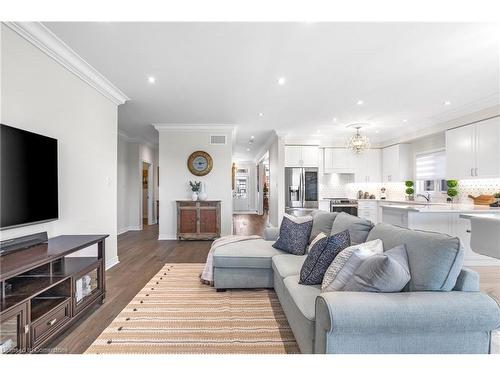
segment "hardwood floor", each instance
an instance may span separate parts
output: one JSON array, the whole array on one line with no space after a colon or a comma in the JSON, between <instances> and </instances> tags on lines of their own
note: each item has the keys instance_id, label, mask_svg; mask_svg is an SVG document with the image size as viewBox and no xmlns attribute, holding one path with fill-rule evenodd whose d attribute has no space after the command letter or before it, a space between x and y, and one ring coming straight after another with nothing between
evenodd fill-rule
<instances>
[{"instance_id":1,"label":"hardwood floor","mask_svg":"<svg viewBox=\"0 0 500 375\"><path fill-rule=\"evenodd\" d=\"M105 303L84 316L81 323L70 328L59 341L51 344L51 348L58 353L83 353L90 345L152 277L160 270L165 263L203 263L210 248L211 241L158 241L158 225L145 225L143 231L131 231L118 236L118 252L120 263L106 273L107 293ZM255 215L234 215L234 234L262 234L267 221L266 217ZM488 293L500 302L500 267L472 267L481 274L481 290Z\"/></svg>"},{"instance_id":2,"label":"hardwood floor","mask_svg":"<svg viewBox=\"0 0 500 375\"><path fill-rule=\"evenodd\" d=\"M263 235L267 222L267 214L262 215L250 214L233 214L233 234L244 235Z\"/></svg>"}]
</instances>

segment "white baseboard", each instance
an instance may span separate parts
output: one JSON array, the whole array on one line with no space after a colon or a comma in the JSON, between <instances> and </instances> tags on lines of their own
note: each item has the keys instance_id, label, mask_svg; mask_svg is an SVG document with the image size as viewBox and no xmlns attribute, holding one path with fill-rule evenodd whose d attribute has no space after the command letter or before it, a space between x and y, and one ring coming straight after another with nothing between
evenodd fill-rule
<instances>
[{"instance_id":1,"label":"white baseboard","mask_svg":"<svg viewBox=\"0 0 500 375\"><path fill-rule=\"evenodd\" d=\"M165 235L159 234L158 239L159 240L177 240L179 239L175 236L169 235Z\"/></svg>"},{"instance_id":2,"label":"white baseboard","mask_svg":"<svg viewBox=\"0 0 500 375\"><path fill-rule=\"evenodd\" d=\"M119 259L117 255L116 257L109 259L106 260L105 269L107 270L113 267L119 263Z\"/></svg>"},{"instance_id":3,"label":"white baseboard","mask_svg":"<svg viewBox=\"0 0 500 375\"><path fill-rule=\"evenodd\" d=\"M233 211L233 214L253 214L258 215L258 213L255 209L255 211L249 210L251 211Z\"/></svg>"},{"instance_id":4,"label":"white baseboard","mask_svg":"<svg viewBox=\"0 0 500 375\"><path fill-rule=\"evenodd\" d=\"M129 231L138 231L142 230L142 227L140 226L128 226L130 227L123 228L118 230L118 235L125 233Z\"/></svg>"}]
</instances>

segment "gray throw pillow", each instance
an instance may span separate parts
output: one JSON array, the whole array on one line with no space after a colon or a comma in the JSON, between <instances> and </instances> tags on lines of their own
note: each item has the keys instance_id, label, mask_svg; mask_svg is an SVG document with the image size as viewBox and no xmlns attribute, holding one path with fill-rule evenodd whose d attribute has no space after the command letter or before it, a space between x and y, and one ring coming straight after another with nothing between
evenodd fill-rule
<instances>
[{"instance_id":1,"label":"gray throw pillow","mask_svg":"<svg viewBox=\"0 0 500 375\"><path fill-rule=\"evenodd\" d=\"M311 248L302 266L300 273L299 284L312 285L321 284L326 271L334 259L341 251L350 246L349 231L344 231L332 236L319 239Z\"/></svg>"},{"instance_id":2,"label":"gray throw pillow","mask_svg":"<svg viewBox=\"0 0 500 375\"><path fill-rule=\"evenodd\" d=\"M352 245L366 242L366 240L370 231L373 227L373 223L368 220L342 212L338 214L333 223L331 234L339 233L345 230L349 230Z\"/></svg>"},{"instance_id":3,"label":"gray throw pillow","mask_svg":"<svg viewBox=\"0 0 500 375\"><path fill-rule=\"evenodd\" d=\"M368 292L400 292L411 279L409 269L407 252L404 245L399 245L381 254L374 255L365 259L355 272L354 276L346 285L343 290L345 291Z\"/></svg>"},{"instance_id":4,"label":"gray throw pillow","mask_svg":"<svg viewBox=\"0 0 500 375\"><path fill-rule=\"evenodd\" d=\"M384 223L380 223L375 226L368 236L367 241L375 239L381 239L384 244L384 248L390 249L400 244L405 244L407 251L411 273L411 280L407 287L409 292L418 291L451 291L455 285L463 264L464 254L464 250L460 243L459 238L450 236L446 234L415 230L412 230Z\"/></svg>"},{"instance_id":5,"label":"gray throw pillow","mask_svg":"<svg viewBox=\"0 0 500 375\"><path fill-rule=\"evenodd\" d=\"M296 255L303 255L306 253L312 226L312 218L298 218L285 214L280 227L278 240L271 246L275 248Z\"/></svg>"},{"instance_id":6,"label":"gray throw pillow","mask_svg":"<svg viewBox=\"0 0 500 375\"><path fill-rule=\"evenodd\" d=\"M329 236L331 232L333 224L335 219L338 214L337 212L330 212L318 210L312 213L313 220L313 224L310 237L309 242L311 242L316 238L319 233L323 233L327 236Z\"/></svg>"}]
</instances>

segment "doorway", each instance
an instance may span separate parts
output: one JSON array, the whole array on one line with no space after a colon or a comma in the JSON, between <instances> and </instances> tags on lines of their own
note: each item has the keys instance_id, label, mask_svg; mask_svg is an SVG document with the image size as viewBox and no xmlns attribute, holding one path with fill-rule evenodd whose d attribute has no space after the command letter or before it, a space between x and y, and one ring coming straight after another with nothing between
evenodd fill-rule
<instances>
[{"instance_id":1,"label":"doorway","mask_svg":"<svg viewBox=\"0 0 500 375\"><path fill-rule=\"evenodd\" d=\"M141 207L140 211L141 217L141 225L151 225L155 224L154 212L153 207L153 186L154 182L153 175L153 168L151 163L142 160L142 171L141 175L142 179L141 200Z\"/></svg>"}]
</instances>

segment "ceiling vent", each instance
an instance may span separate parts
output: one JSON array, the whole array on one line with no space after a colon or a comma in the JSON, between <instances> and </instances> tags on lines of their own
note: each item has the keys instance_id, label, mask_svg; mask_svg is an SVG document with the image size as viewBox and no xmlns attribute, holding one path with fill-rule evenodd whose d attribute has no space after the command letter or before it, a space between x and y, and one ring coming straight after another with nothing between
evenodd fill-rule
<instances>
[{"instance_id":1,"label":"ceiling vent","mask_svg":"<svg viewBox=\"0 0 500 375\"><path fill-rule=\"evenodd\" d=\"M210 135L210 144L213 145L226 145L227 141L227 139L226 135Z\"/></svg>"}]
</instances>

